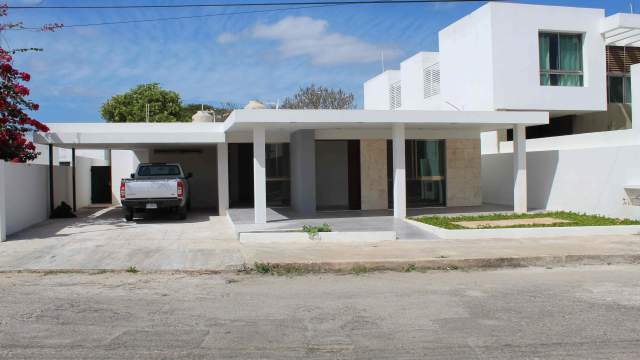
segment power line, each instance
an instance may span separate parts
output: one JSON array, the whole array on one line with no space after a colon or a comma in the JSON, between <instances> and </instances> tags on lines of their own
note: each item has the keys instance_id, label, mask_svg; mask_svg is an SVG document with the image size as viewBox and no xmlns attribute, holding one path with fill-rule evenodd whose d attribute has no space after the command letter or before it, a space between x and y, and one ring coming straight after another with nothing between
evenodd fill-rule
<instances>
[{"instance_id":1,"label":"power line","mask_svg":"<svg viewBox=\"0 0 640 360\"><path fill-rule=\"evenodd\" d=\"M114 25L138 23L145 23L178 20L185 20L202 18L226 16L262 13L297 10L302 9L317 8L339 6L338 4L332 4L328 5L305 6L258 10L244 11L220 13L196 15L187 16L167 17L157 18L139 19L123 20L107 22L71 24L66 24L60 29L63 30L69 28L89 27ZM7 29L8 30L15 30L13 31L25 30L40 31L42 27L21 27L23 28Z\"/></svg>"},{"instance_id":2,"label":"power line","mask_svg":"<svg viewBox=\"0 0 640 360\"><path fill-rule=\"evenodd\" d=\"M291 1L269 2L228 3L179 4L141 4L119 5L56 5L34 6L8 6L8 9L17 10L42 10L46 9L75 10L123 9L145 9L154 8L158 9L167 8L199 8L222 7L254 7L277 6L334 5L361 5L384 4L404 4L439 3L468 2L478 2L486 0L345 0L341 1Z\"/></svg>"}]
</instances>

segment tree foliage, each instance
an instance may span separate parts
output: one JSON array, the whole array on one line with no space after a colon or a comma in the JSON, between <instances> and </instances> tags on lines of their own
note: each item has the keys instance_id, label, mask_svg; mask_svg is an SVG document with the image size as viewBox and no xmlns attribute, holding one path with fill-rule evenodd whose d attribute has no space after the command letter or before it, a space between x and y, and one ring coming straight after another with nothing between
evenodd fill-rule
<instances>
[{"instance_id":1,"label":"tree foliage","mask_svg":"<svg viewBox=\"0 0 640 360\"><path fill-rule=\"evenodd\" d=\"M49 131L48 127L30 116L27 112L39 110L39 105L27 98L30 94L30 90L23 84L31 80L30 74L20 71L13 66L13 57L15 53L41 49L30 48L18 49L6 49L0 46L0 159L5 161L24 162L33 160L39 155L33 142L27 138L27 135L36 131L45 132ZM22 23L1 23L0 28L0 34L6 30L22 28ZM53 31L61 27L61 24L43 25L39 31ZM7 16L7 5L3 3L0 7L0 17Z\"/></svg>"},{"instance_id":2,"label":"tree foliage","mask_svg":"<svg viewBox=\"0 0 640 360\"><path fill-rule=\"evenodd\" d=\"M351 109L355 107L355 97L353 93L347 92L341 89L332 89L322 86L317 86L312 84L308 86L300 88L293 96L285 98L281 106L284 109Z\"/></svg>"},{"instance_id":3,"label":"tree foliage","mask_svg":"<svg viewBox=\"0 0 640 360\"><path fill-rule=\"evenodd\" d=\"M101 106L101 116L108 122L115 122L119 123L128 122L146 122L147 103L149 106L149 122L164 122L191 121L181 117L182 105L179 94L173 91L162 89L158 83L151 83L138 85L124 94L115 95Z\"/></svg>"}]
</instances>

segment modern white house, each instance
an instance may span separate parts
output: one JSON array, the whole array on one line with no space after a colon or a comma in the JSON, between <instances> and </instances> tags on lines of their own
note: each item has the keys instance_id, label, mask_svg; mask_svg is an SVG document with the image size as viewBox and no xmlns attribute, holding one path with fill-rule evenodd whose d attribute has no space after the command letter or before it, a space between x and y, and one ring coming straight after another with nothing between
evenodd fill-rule
<instances>
[{"instance_id":1,"label":"modern white house","mask_svg":"<svg viewBox=\"0 0 640 360\"><path fill-rule=\"evenodd\" d=\"M56 148L109 150L102 185L117 195L120 179L128 177L138 162L177 162L194 175L190 182L194 207L217 208L221 215L231 208L253 208L253 223L265 224L269 208L288 208L299 214L312 214L326 210L393 210L394 217L405 218L408 208L477 206L486 203L509 205L517 213L535 209L569 210L640 219L635 193L640 183L640 129L632 127L630 100L640 92L640 67L630 65L640 61L633 45L640 44L640 15L618 14L606 17L604 10L490 2L439 32L439 52L421 52L401 63L400 70L386 71L364 83L364 110L296 110L250 109L235 110L222 124L199 120L192 123L92 123L50 124L50 133L34 135L37 142L54 153ZM53 206L62 199L77 198L75 185L66 197L60 196L51 155L46 204ZM9 197L20 192L19 183L6 180L18 164L1 164L0 189ZM4 230L12 215L5 199L3 215ZM67 184L77 173L73 155ZM111 195L111 202L118 203L118 197Z\"/></svg>"},{"instance_id":2,"label":"modern white house","mask_svg":"<svg viewBox=\"0 0 640 360\"><path fill-rule=\"evenodd\" d=\"M550 114L549 124L527 127L523 142L510 129L482 133L482 186L483 202L509 204L514 202L512 195L503 190L511 183L502 179L510 174L502 170L516 155L524 153L518 146L527 146L529 206L540 209L581 211L619 217L640 218L640 208L635 206L640 178L640 127L633 125L632 99L640 90L632 91L638 81L632 74L633 64L640 63L640 14L617 14L606 16L603 9L534 5L491 2L439 31L439 52L421 52L402 62L399 70L388 70L364 83L364 109L415 110L440 110L456 112L481 111L496 111L514 114L524 111L542 111Z\"/></svg>"}]
</instances>

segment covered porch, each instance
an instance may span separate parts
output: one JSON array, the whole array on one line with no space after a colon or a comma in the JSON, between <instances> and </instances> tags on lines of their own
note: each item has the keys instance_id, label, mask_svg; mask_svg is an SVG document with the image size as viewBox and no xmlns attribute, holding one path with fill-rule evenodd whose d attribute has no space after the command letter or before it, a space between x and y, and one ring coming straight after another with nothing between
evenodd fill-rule
<instances>
[{"instance_id":1,"label":"covered porch","mask_svg":"<svg viewBox=\"0 0 640 360\"><path fill-rule=\"evenodd\" d=\"M514 205L511 211L527 212L525 126L548 123L548 114L544 112L440 111L322 110L236 110L225 123L226 143L219 145L219 152L229 157L229 147L236 143L252 144L252 203L243 209L229 212L240 225L249 229L249 224L258 225L254 229L278 228L280 220L312 220L326 218L326 199L339 191L339 186L328 186L322 173L334 176L338 172L356 172L355 181L351 181L351 174L343 175L349 187L342 198L348 197L341 206L353 210L347 217L360 218L392 215L396 219L402 219L412 212L412 190L408 189L415 178L430 186L439 181L444 184L438 191L429 187L430 192L440 193L439 201L433 202L440 210L463 205L480 206L483 202L476 196L470 203L461 197L466 183L475 181L479 184L479 174L466 169L474 153L453 144L477 143L477 165L479 170L479 138L481 132L502 129L514 129L515 146L513 166L514 179L513 186ZM276 207L270 206L273 174L269 174L270 164L269 145L287 143L288 173L283 175L288 181L290 199ZM429 171L408 176L412 171L414 157L406 152L410 141L424 143L427 152L446 148L446 154L439 160L445 164L435 174L432 165ZM221 169L218 194L230 194L229 185L234 186L239 177L229 173L230 168ZM319 153L338 146L344 146L341 157L327 163ZM220 197L220 211L223 215L230 207L229 199ZM430 167L427 153L423 158L417 159L418 167ZM350 156L353 142L357 146L356 156ZM219 163L231 166L234 162L228 159ZM353 167L350 162L353 157L360 160ZM347 164L342 168L337 165L341 161ZM376 227L374 221L367 224Z\"/></svg>"}]
</instances>

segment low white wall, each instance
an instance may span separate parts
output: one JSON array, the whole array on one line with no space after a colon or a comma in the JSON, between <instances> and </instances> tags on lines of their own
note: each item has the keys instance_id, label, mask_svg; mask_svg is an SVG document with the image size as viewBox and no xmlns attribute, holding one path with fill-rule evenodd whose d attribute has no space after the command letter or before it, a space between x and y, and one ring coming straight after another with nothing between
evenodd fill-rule
<instances>
[{"instance_id":1,"label":"low white wall","mask_svg":"<svg viewBox=\"0 0 640 360\"><path fill-rule=\"evenodd\" d=\"M5 237L49 218L49 172L48 165L40 163L7 163L3 162L0 174L0 186L3 186L0 201L0 207L5 223ZM76 156L76 199L78 208L89 205L91 201L91 179L90 168L94 165L104 165L105 160L81 157ZM60 166L54 165L54 205L57 206L63 201L72 206L72 168L68 166Z\"/></svg>"},{"instance_id":2,"label":"low white wall","mask_svg":"<svg viewBox=\"0 0 640 360\"><path fill-rule=\"evenodd\" d=\"M529 208L574 211L624 218L640 219L640 206L631 205L624 186L640 184L640 144L631 146L623 146L541 151L527 152L527 176ZM482 186L484 203L513 204L513 178L512 153L503 154L486 154L482 156Z\"/></svg>"}]
</instances>

